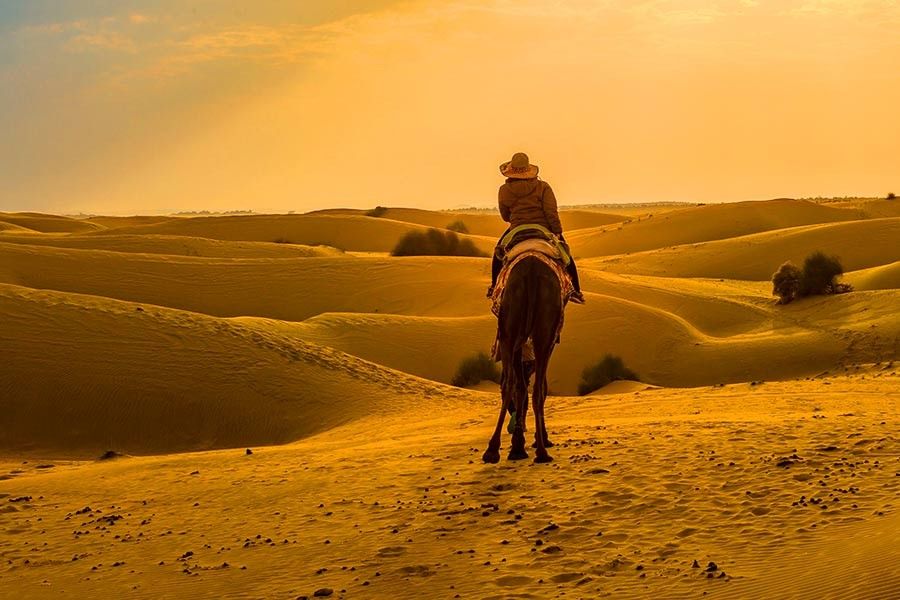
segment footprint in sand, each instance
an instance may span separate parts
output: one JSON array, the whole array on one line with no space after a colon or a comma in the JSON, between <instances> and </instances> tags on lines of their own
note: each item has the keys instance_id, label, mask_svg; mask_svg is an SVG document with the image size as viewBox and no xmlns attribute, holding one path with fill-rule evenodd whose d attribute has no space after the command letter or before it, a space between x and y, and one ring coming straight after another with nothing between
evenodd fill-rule
<instances>
[{"instance_id":1,"label":"footprint in sand","mask_svg":"<svg viewBox=\"0 0 900 600\"><path fill-rule=\"evenodd\" d=\"M550 581L557 583L567 583L581 578L585 574L581 573L561 573L550 578Z\"/></svg>"},{"instance_id":2,"label":"footprint in sand","mask_svg":"<svg viewBox=\"0 0 900 600\"><path fill-rule=\"evenodd\" d=\"M399 568L398 572L402 574L409 575L425 577L436 574L426 565L409 565Z\"/></svg>"},{"instance_id":3,"label":"footprint in sand","mask_svg":"<svg viewBox=\"0 0 900 600\"><path fill-rule=\"evenodd\" d=\"M379 557L396 557L401 555L406 552L406 548L398 546L393 546L389 547L384 547L379 549L378 552Z\"/></svg>"},{"instance_id":4,"label":"footprint in sand","mask_svg":"<svg viewBox=\"0 0 900 600\"><path fill-rule=\"evenodd\" d=\"M495 583L500 586L507 587L516 587L532 583L532 579L530 577L522 575L508 575L506 576L502 576L495 580Z\"/></svg>"}]
</instances>

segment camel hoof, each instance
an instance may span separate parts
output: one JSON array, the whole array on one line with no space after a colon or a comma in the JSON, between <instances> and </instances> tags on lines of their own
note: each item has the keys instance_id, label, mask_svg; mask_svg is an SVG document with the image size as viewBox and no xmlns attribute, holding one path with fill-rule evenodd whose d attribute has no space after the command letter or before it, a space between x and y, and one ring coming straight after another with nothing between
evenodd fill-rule
<instances>
[{"instance_id":1,"label":"camel hoof","mask_svg":"<svg viewBox=\"0 0 900 600\"><path fill-rule=\"evenodd\" d=\"M528 453L523 449L519 450L511 449L508 455L508 460L522 460L528 458Z\"/></svg>"},{"instance_id":2,"label":"camel hoof","mask_svg":"<svg viewBox=\"0 0 900 600\"><path fill-rule=\"evenodd\" d=\"M484 452L482 459L484 463L493 464L498 463L500 459L500 455L498 450L493 450L489 449Z\"/></svg>"},{"instance_id":3,"label":"camel hoof","mask_svg":"<svg viewBox=\"0 0 900 600\"><path fill-rule=\"evenodd\" d=\"M545 438L544 443L545 448L549 448L554 447L555 444L551 441L548 439L546 439Z\"/></svg>"},{"instance_id":4,"label":"camel hoof","mask_svg":"<svg viewBox=\"0 0 900 600\"><path fill-rule=\"evenodd\" d=\"M534 462L536 464L540 464L549 463L553 461L553 457L546 453L542 455L539 454L535 457Z\"/></svg>"}]
</instances>

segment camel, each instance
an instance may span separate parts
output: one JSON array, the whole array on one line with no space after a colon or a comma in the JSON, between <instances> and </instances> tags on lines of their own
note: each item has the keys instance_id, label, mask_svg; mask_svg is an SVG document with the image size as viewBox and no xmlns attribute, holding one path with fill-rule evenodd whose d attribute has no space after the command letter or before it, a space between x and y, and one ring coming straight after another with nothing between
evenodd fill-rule
<instances>
[{"instance_id":1,"label":"camel","mask_svg":"<svg viewBox=\"0 0 900 600\"><path fill-rule=\"evenodd\" d=\"M527 256L513 266L503 296L498 317L500 357L502 362L501 393L502 402L496 427L482 458L485 463L499 463L501 432L508 409L512 407L516 416L508 460L520 460L528 457L525 445L524 424L528 401L528 374L523 359L523 346L530 337L534 350L534 384L532 394L532 405L535 423L534 431L535 463L547 463L553 461L547 450L550 445L544 419L544 405L547 394L547 369L557 338L557 329L564 309L558 275L538 257Z\"/></svg>"}]
</instances>

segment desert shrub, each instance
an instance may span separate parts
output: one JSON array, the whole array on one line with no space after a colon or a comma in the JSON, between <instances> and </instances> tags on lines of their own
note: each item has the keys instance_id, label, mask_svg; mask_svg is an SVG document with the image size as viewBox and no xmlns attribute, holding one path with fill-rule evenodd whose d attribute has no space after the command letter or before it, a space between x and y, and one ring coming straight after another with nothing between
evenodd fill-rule
<instances>
[{"instance_id":1,"label":"desert shrub","mask_svg":"<svg viewBox=\"0 0 900 600\"><path fill-rule=\"evenodd\" d=\"M459 233L468 234L469 232L468 228L462 220L456 220L448 225L445 229Z\"/></svg>"},{"instance_id":2,"label":"desert shrub","mask_svg":"<svg viewBox=\"0 0 900 600\"><path fill-rule=\"evenodd\" d=\"M886 199L889 200L894 200L896 199L896 195L892 192L890 193L888 193Z\"/></svg>"},{"instance_id":3,"label":"desert shrub","mask_svg":"<svg viewBox=\"0 0 900 600\"><path fill-rule=\"evenodd\" d=\"M500 370L496 363L484 352L480 352L462 360L455 374L451 381L451 384L458 387L465 387L477 384L483 381L491 381L499 384L501 375Z\"/></svg>"},{"instance_id":4,"label":"desert shrub","mask_svg":"<svg viewBox=\"0 0 900 600\"><path fill-rule=\"evenodd\" d=\"M790 261L785 261L772 276L773 290L772 294L779 297L778 304L785 304L789 303L796 298L799 292L800 288L802 274L801 270Z\"/></svg>"},{"instance_id":5,"label":"desert shrub","mask_svg":"<svg viewBox=\"0 0 900 600\"><path fill-rule=\"evenodd\" d=\"M601 361L594 365L585 368L582 374L582 379L578 387L578 391L579 395L585 395L603 387L616 380L639 380L638 375L626 367L622 359L618 356L607 354Z\"/></svg>"},{"instance_id":6,"label":"desert shrub","mask_svg":"<svg viewBox=\"0 0 900 600\"><path fill-rule=\"evenodd\" d=\"M374 217L381 217L387 212L388 208L383 206L376 206L376 207L365 212L365 216Z\"/></svg>"},{"instance_id":7,"label":"desert shrub","mask_svg":"<svg viewBox=\"0 0 900 600\"><path fill-rule=\"evenodd\" d=\"M291 244L294 243L290 240L286 238L282 237L279 237L275 239L274 238L273 243L280 244Z\"/></svg>"},{"instance_id":8,"label":"desert shrub","mask_svg":"<svg viewBox=\"0 0 900 600\"><path fill-rule=\"evenodd\" d=\"M392 252L392 256L475 256L482 257L487 255L477 248L471 240L461 238L455 233L451 231L443 231L436 229L429 229L425 232L415 231L410 231L399 240Z\"/></svg>"},{"instance_id":9,"label":"desert shrub","mask_svg":"<svg viewBox=\"0 0 900 600\"><path fill-rule=\"evenodd\" d=\"M801 296L832 294L838 291L835 280L839 276L843 274L843 268L837 256L829 256L819 250L807 256L804 262L800 283L799 294Z\"/></svg>"}]
</instances>

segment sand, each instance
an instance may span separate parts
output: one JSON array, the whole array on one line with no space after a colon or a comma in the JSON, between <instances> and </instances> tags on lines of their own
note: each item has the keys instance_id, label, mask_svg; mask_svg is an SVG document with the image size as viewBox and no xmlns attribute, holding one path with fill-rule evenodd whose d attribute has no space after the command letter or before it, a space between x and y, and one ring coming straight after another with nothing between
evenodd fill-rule
<instances>
[{"instance_id":1,"label":"sand","mask_svg":"<svg viewBox=\"0 0 900 600\"><path fill-rule=\"evenodd\" d=\"M708 242L681 245L642 252L588 260L585 264L605 271L674 277L768 280L780 264L788 259L801 267L807 254L820 249L840 258L845 270L854 271L883 265L885 256L896 256L900 234L900 217L874 219L793 227Z\"/></svg>"},{"instance_id":2,"label":"sand","mask_svg":"<svg viewBox=\"0 0 900 600\"><path fill-rule=\"evenodd\" d=\"M411 231L426 231L427 227L413 223L353 215L313 215L247 215L202 217L170 219L162 222L100 230L96 231L96 235L108 235L111 231L118 235L131 234L151 234L199 237L230 241L248 241L293 243L313 246L322 245L353 251L380 252L390 252L402 236ZM493 247L495 240L474 235L465 237L487 252Z\"/></svg>"},{"instance_id":3,"label":"sand","mask_svg":"<svg viewBox=\"0 0 900 600\"><path fill-rule=\"evenodd\" d=\"M893 598L900 585L900 450L896 428L900 397L900 253L896 204L876 200L826 203L780 200L760 203L563 212L580 266L588 305L571 307L551 366L548 420L555 461L548 466L509 462L487 467L479 461L497 412L498 385L486 381L465 390L448 385L462 359L490 347L495 325L484 296L490 272L487 258L386 256L400 235L462 219L478 246L489 249L502 225L494 214L389 209L378 218L347 209L292 215L69 218L34 214L0 215L0 597L298 598L327 588L341 598ZM819 249L841 255L855 292L776 306L768 278L780 263ZM584 397L574 397L582 370L608 353L620 355L640 381L618 381Z\"/></svg>"},{"instance_id":4,"label":"sand","mask_svg":"<svg viewBox=\"0 0 900 600\"><path fill-rule=\"evenodd\" d=\"M10 479L0 482L6 530L4 584L19 597L91 596L296 598L326 587L347 598L463 597L468 598L546 597L787 598L890 598L899 577L900 522L895 511L898 489L897 372L876 368L854 376L751 386L651 391L584 398L552 398L549 410L556 462L546 468L518 462L486 467L479 462L495 397L475 392L459 401L438 396L420 401L401 414L363 416L345 425L290 445L165 456L90 462L22 460L2 466Z\"/></svg>"},{"instance_id":5,"label":"sand","mask_svg":"<svg viewBox=\"0 0 900 600\"><path fill-rule=\"evenodd\" d=\"M14 235L8 233L0 236L0 243L12 243L63 248L101 250L116 252L216 258L297 258L323 256L341 256L343 251L326 246L312 246L290 243L279 243L226 241L197 237L166 235L123 235L113 234L101 236L54 236Z\"/></svg>"},{"instance_id":6,"label":"sand","mask_svg":"<svg viewBox=\"0 0 900 600\"><path fill-rule=\"evenodd\" d=\"M794 200L773 200L762 202L747 202L691 207L667 212L649 217L640 217L617 225L579 231L568 236L577 256L593 257L644 251L673 246L724 239L797 226L867 219L874 213L856 206L836 208L826 204ZM893 204L883 200L892 208Z\"/></svg>"},{"instance_id":7,"label":"sand","mask_svg":"<svg viewBox=\"0 0 900 600\"><path fill-rule=\"evenodd\" d=\"M379 211L379 218L423 225L441 229L462 223L468 233L495 238L501 236L508 226L498 216L497 212L477 212L442 211L438 212L407 208L387 208L383 211ZM563 210L560 216L565 231L596 227L624 221L626 216L597 211L577 210ZM312 215L324 215L363 216L369 211L360 211L344 209L333 209L314 212Z\"/></svg>"}]
</instances>

